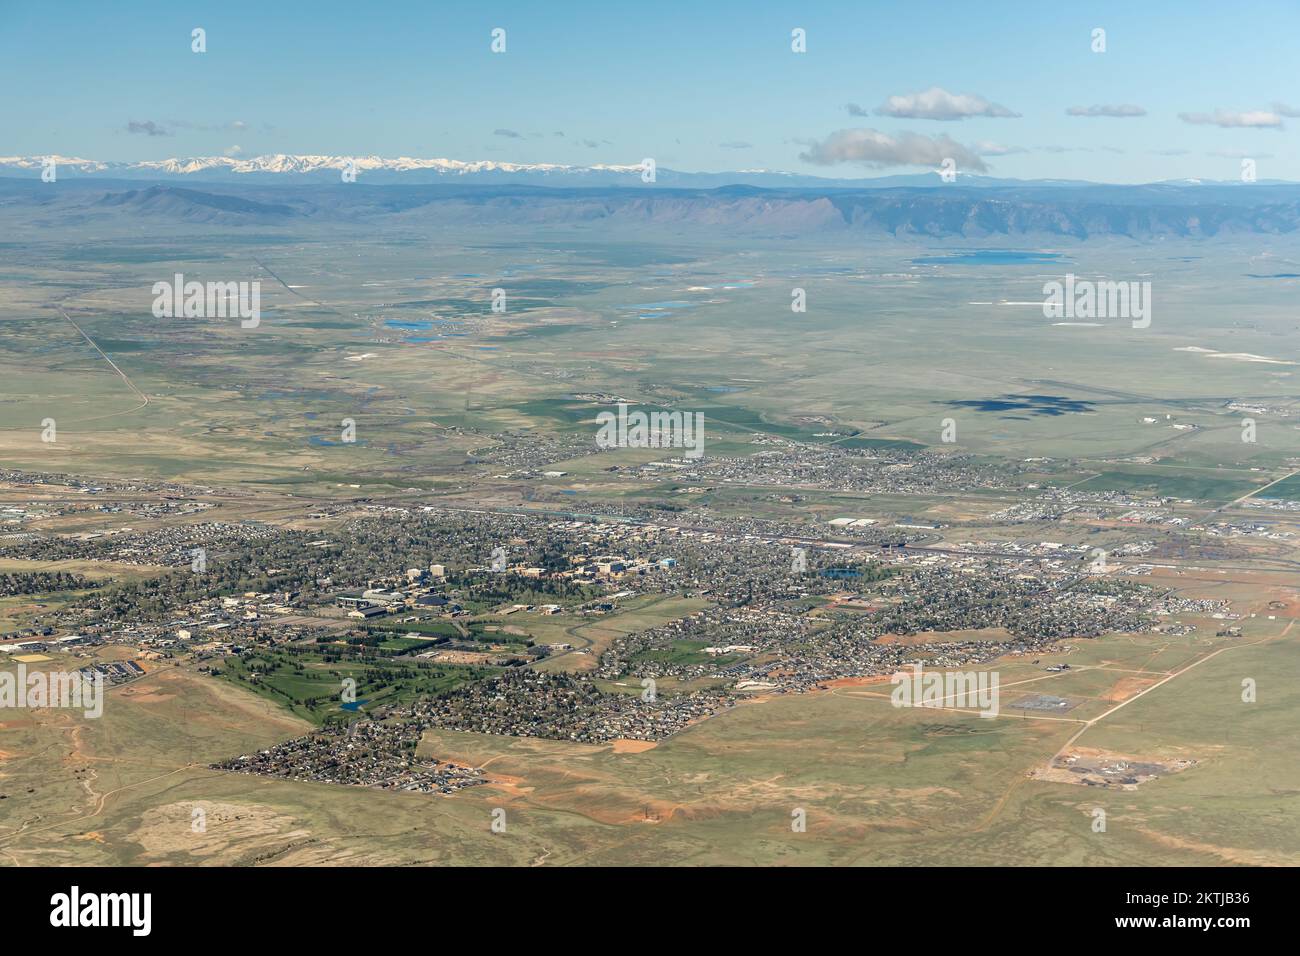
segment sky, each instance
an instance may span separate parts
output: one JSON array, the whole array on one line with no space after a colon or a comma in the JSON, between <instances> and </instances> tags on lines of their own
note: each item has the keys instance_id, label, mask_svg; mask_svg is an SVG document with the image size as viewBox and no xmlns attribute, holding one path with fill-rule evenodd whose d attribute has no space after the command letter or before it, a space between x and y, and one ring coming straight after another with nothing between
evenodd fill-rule
<instances>
[{"instance_id":1,"label":"sky","mask_svg":"<svg viewBox=\"0 0 1300 956\"><path fill-rule=\"evenodd\" d=\"M109 161L279 153L628 165L652 156L660 167L689 171L764 169L846 178L919 172L953 156L959 169L1003 177L1145 182L1182 178L1239 179L1243 157L1254 159L1258 178L1300 180L1300 4L1293 2L989 2L969 6L915 2L841 2L465 3L222 2L218 3L62 2L57 5L0 1L0 157L57 155ZM207 52L191 52L191 31L205 29ZM493 29L505 29L505 53L491 52ZM791 31L806 32L806 52L793 52ZM1105 30L1105 52L1093 52L1095 28Z\"/></svg>"}]
</instances>

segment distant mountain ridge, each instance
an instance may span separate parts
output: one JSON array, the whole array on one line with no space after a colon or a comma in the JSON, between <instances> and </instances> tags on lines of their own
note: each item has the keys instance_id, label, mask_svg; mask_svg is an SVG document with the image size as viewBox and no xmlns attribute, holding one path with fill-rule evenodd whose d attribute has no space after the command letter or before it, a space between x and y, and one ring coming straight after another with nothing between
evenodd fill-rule
<instances>
[{"instance_id":1,"label":"distant mountain ridge","mask_svg":"<svg viewBox=\"0 0 1300 956\"><path fill-rule=\"evenodd\" d=\"M95 205L105 208L117 207L150 213L194 219L194 210L208 209L238 217L244 215L262 217L290 217L300 214L299 210L284 204L269 204L236 196L216 194L185 188L153 186L146 189L107 194ZM198 216L202 220L208 217Z\"/></svg>"},{"instance_id":2,"label":"distant mountain ridge","mask_svg":"<svg viewBox=\"0 0 1300 956\"><path fill-rule=\"evenodd\" d=\"M653 189L482 184L402 185L242 181L236 185L74 178L48 183L30 175L19 178L0 176L0 217L14 229L117 224L137 229L144 222L203 224L240 227L346 223L374 228L601 226L625 230L686 230L787 238L840 234L935 238L1059 237L1083 241L1094 238L1206 238L1237 235L1286 236L1300 232L1300 185L1232 184L1118 186L1038 183L850 188L764 188L742 184L709 189L663 186Z\"/></svg>"}]
</instances>

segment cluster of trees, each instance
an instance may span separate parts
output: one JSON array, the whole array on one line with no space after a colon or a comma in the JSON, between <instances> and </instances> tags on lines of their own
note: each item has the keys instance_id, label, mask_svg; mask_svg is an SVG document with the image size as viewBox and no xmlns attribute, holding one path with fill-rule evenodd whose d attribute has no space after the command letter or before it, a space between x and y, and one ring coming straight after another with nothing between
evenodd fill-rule
<instances>
[{"instance_id":1,"label":"cluster of trees","mask_svg":"<svg viewBox=\"0 0 1300 956\"><path fill-rule=\"evenodd\" d=\"M479 573L453 574L448 575L448 582L461 590L467 600L492 605L508 602L527 604L586 602L604 594L603 589L573 582L567 579L527 578L511 573Z\"/></svg>"},{"instance_id":2,"label":"cluster of trees","mask_svg":"<svg viewBox=\"0 0 1300 956\"><path fill-rule=\"evenodd\" d=\"M0 573L0 597L50 593L61 591L92 589L100 587L100 582L93 581L80 575L64 571L12 572Z\"/></svg>"}]
</instances>

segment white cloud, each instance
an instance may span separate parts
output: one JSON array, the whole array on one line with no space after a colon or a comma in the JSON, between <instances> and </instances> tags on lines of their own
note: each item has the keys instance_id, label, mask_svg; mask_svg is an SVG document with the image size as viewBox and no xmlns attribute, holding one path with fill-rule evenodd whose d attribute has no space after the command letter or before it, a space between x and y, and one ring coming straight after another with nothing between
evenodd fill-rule
<instances>
[{"instance_id":1,"label":"white cloud","mask_svg":"<svg viewBox=\"0 0 1300 956\"><path fill-rule=\"evenodd\" d=\"M1017 118L1021 115L975 94L954 94L936 86L922 92L891 96L876 110L876 114L901 118L952 121L973 117ZM854 112L852 103L849 112Z\"/></svg>"},{"instance_id":2,"label":"white cloud","mask_svg":"<svg viewBox=\"0 0 1300 956\"><path fill-rule=\"evenodd\" d=\"M818 165L834 165L842 163L858 163L874 168L901 166L939 167L945 159L951 159L964 171L987 172L987 167L976 151L954 141L946 135L933 137L907 132L892 136L873 129L838 130L818 143L812 143L806 151L800 154L800 159Z\"/></svg>"},{"instance_id":3,"label":"white cloud","mask_svg":"<svg viewBox=\"0 0 1300 956\"><path fill-rule=\"evenodd\" d=\"M1283 124L1281 116L1276 112L1262 110L1242 111L1235 111L1216 109L1213 114L1205 113L1179 113L1179 118L1188 123L1196 125L1213 125L1225 128L1281 128Z\"/></svg>"}]
</instances>

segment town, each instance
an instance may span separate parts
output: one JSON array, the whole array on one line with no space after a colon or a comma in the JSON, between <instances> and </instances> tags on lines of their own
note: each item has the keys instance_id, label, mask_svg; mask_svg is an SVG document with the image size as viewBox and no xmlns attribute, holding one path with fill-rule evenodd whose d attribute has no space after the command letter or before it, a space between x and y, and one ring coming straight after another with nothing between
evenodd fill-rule
<instances>
[{"instance_id":1,"label":"town","mask_svg":"<svg viewBox=\"0 0 1300 956\"><path fill-rule=\"evenodd\" d=\"M912 665L954 668L1037 654L1060 643L1115 632L1180 631L1179 613L1212 613L1229 628L1235 616L1226 602L1191 604L1144 580L1188 526L1165 501L1028 489L1023 504L990 515L983 526L1000 534L962 539L938 523L891 515L837 517L815 523L733 517L701 510L665 515L650 508L601 514L597 503L583 516L528 510L360 501L311 510L297 528L252 520L206 520L204 515L230 509L209 490L131 485L120 490L186 509L187 520L141 530L115 526L90 534L18 534L0 540L3 555L46 561L74 560L166 569L141 579L106 582L64 573L7 574L0 581L11 595L66 592L75 596L34 614L29 627L9 634L0 648L19 656L59 651L90 657L111 646L130 650L128 660L82 665L115 685L161 667L182 666L246 687L319 725L314 733L213 765L223 770L358 786L446 793L482 782L476 770L414 753L427 728L584 742L663 740L754 695L808 693L837 680L885 676ZM1090 546L1017 537L1014 529L1070 521L1147 531L1108 548L1104 567ZM615 620L650 601L689 601L682 613L600 642L574 640L584 621ZM79 486L63 476L8 474L9 481L34 489ZM1206 526L1206 537L1252 530L1227 521ZM1149 528L1167 515L1167 538L1153 541ZM131 519L146 512L138 500L118 513Z\"/></svg>"}]
</instances>

